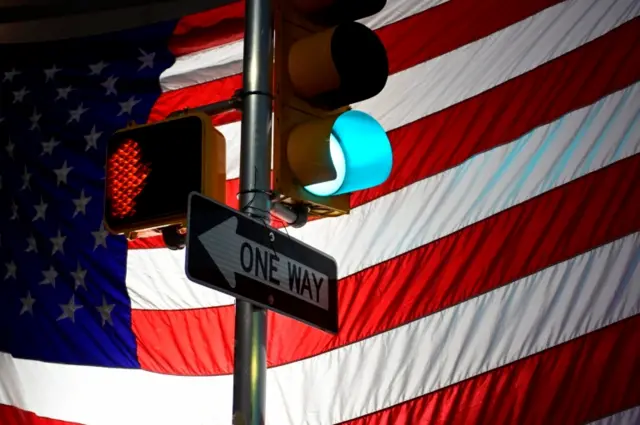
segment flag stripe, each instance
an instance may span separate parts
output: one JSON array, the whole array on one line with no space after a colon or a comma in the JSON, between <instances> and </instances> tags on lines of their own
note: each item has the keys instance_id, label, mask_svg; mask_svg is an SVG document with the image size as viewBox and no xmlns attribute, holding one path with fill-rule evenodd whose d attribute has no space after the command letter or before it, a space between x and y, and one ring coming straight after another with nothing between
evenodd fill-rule
<instances>
[{"instance_id":1,"label":"flag stripe","mask_svg":"<svg viewBox=\"0 0 640 425\"><path fill-rule=\"evenodd\" d=\"M629 319L516 362L504 367L445 388L441 390L359 419L343 423L342 425L451 424L469 425L490 423L495 424L579 424L640 403L640 392L635 389L640 378L640 363L636 360L640 355L640 315Z\"/></svg>"},{"instance_id":2,"label":"flag stripe","mask_svg":"<svg viewBox=\"0 0 640 425\"><path fill-rule=\"evenodd\" d=\"M368 414L433 391L525 357L640 312L640 266L640 234L635 234L584 255L410 324L313 358L272 369L267 400L272 417L290 417L291 423L335 423ZM333 408L335 400L340 400L341 409Z\"/></svg>"},{"instance_id":3,"label":"flag stripe","mask_svg":"<svg viewBox=\"0 0 640 425\"><path fill-rule=\"evenodd\" d=\"M640 186L634 183L640 180L640 155L635 155L489 218L418 249L343 279L339 283L339 321L342 331L335 337L283 316L270 314L267 359L270 366L276 366L299 360L364 339L464 301L629 234L640 230ZM234 307L175 311L132 310L132 327L143 343L139 344L138 354L142 367L148 370L183 375L203 375L232 373L233 363ZM190 344L196 335L201 344ZM589 232L582 232L578 229L595 229Z\"/></svg>"},{"instance_id":4,"label":"flag stripe","mask_svg":"<svg viewBox=\"0 0 640 425\"><path fill-rule=\"evenodd\" d=\"M242 39L244 31L244 13L245 5L244 1L235 1L231 3L198 13L186 16L179 20L169 42L169 50L177 57L209 49Z\"/></svg>"},{"instance_id":5,"label":"flag stripe","mask_svg":"<svg viewBox=\"0 0 640 425\"><path fill-rule=\"evenodd\" d=\"M447 108L491 89L509 80L522 75L603 35L640 15L640 4L631 0L614 0L606 7L598 0L574 0L558 4L489 36L448 53L395 74L389 78L385 87L379 95L354 105L354 108L368 113L377 118L385 129L391 130Z\"/></svg>"},{"instance_id":6,"label":"flag stripe","mask_svg":"<svg viewBox=\"0 0 640 425\"><path fill-rule=\"evenodd\" d=\"M341 278L373 266L431 242L614 162L636 153L640 147L640 86L637 84L603 99L592 106L575 111L552 123L538 128L514 142L477 155L457 167L411 185L352 210L349 215L314 221L299 229L287 229L288 234L334 257L340 265L338 272ZM128 254L128 268L127 283L134 308L166 309L195 308L219 305L224 299L230 305L232 299L188 281L184 274L184 252L166 250L131 250Z\"/></svg>"},{"instance_id":7,"label":"flag stripe","mask_svg":"<svg viewBox=\"0 0 640 425\"><path fill-rule=\"evenodd\" d=\"M177 90L191 85L203 83L241 73L242 67L243 40L229 43L210 49L196 52L178 57L174 65L163 72L160 77L160 83L163 91ZM395 0L392 7L386 7L374 16L368 17L360 21L374 30L397 22L401 24L404 19L417 15L448 0Z\"/></svg>"},{"instance_id":8,"label":"flag stripe","mask_svg":"<svg viewBox=\"0 0 640 425\"><path fill-rule=\"evenodd\" d=\"M356 418L410 400L526 357L637 314L640 310L640 286L636 284L640 276L640 234L636 233L526 278L435 314L352 345L299 362L269 369L267 379L267 423L281 425L286 417L291 424L309 423L331 424ZM0 353L0 370L9 371L2 376L8 387L21 385L23 397L12 404L43 416L94 424L129 423L230 423L232 376L202 377L181 377L136 370L85 367L23 360ZM0 388L0 403L6 403L9 396ZM42 393L41 388L57 388L55 392ZM502 335L498 342L491 335ZM333 408L336 402L340 402L340 409ZM454 352L456 356L442 355Z\"/></svg>"},{"instance_id":9,"label":"flag stripe","mask_svg":"<svg viewBox=\"0 0 640 425\"><path fill-rule=\"evenodd\" d=\"M385 46L390 60L389 67L391 74L399 72L478 40L527 18L547 8L562 2L562 0L530 0L526 2L515 2L507 0L491 0L480 2L473 0L451 0L435 8L404 19L402 29L392 25L380 28L377 33Z\"/></svg>"},{"instance_id":10,"label":"flag stripe","mask_svg":"<svg viewBox=\"0 0 640 425\"><path fill-rule=\"evenodd\" d=\"M640 41L633 35L640 33L640 19L636 19L589 43L557 59L468 100L389 132L389 137L392 144L394 165L392 173L384 184L371 189L354 193L351 202L353 208L419 180L438 173L458 164L476 154L506 143L539 126L557 119L569 112L593 103L602 97L608 95L640 80Z\"/></svg>"},{"instance_id":11,"label":"flag stripe","mask_svg":"<svg viewBox=\"0 0 640 425\"><path fill-rule=\"evenodd\" d=\"M590 423L592 425L637 425L640 421L640 405L632 408L606 417Z\"/></svg>"},{"instance_id":12,"label":"flag stripe","mask_svg":"<svg viewBox=\"0 0 640 425\"><path fill-rule=\"evenodd\" d=\"M60 420L40 417L33 413L15 407L10 405L0 404L0 422L3 425L79 425L77 424Z\"/></svg>"}]
</instances>

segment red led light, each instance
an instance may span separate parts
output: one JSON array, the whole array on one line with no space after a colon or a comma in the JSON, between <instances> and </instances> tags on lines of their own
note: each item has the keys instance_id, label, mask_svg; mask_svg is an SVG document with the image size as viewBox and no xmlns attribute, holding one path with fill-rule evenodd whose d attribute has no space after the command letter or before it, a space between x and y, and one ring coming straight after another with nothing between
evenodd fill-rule
<instances>
[{"instance_id":1,"label":"red led light","mask_svg":"<svg viewBox=\"0 0 640 425\"><path fill-rule=\"evenodd\" d=\"M113 155L108 159L108 168L107 195L111 201L111 215L118 218L123 218L129 216L133 216L136 212L136 197L141 193L147 182L147 179L151 170L149 165L142 162L140 145L135 140L127 139L121 144Z\"/></svg>"}]
</instances>

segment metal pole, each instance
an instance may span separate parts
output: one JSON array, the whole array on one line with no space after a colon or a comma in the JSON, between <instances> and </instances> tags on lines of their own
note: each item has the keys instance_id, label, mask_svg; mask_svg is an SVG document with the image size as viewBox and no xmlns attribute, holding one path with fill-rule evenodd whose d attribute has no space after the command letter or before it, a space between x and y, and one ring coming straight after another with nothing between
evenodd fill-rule
<instances>
[{"instance_id":1,"label":"metal pole","mask_svg":"<svg viewBox=\"0 0 640 425\"><path fill-rule=\"evenodd\" d=\"M270 186L272 99L271 95L273 54L273 30L271 0L247 0L245 8L245 21L243 75L243 114L241 126L240 195L240 208L251 216L268 218L270 209ZM266 311L242 300L236 300L234 377L233 416L235 425L263 425L265 421L266 361L266 332L267 322Z\"/></svg>"}]
</instances>

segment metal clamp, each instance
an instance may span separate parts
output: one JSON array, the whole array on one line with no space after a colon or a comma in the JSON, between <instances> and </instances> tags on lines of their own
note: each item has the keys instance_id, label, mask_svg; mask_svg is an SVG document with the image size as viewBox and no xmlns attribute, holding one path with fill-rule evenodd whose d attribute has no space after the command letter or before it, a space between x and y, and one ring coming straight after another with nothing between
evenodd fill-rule
<instances>
[{"instance_id":1,"label":"metal clamp","mask_svg":"<svg viewBox=\"0 0 640 425\"><path fill-rule=\"evenodd\" d=\"M214 103L194 108L187 108L182 110L174 111L166 117L169 118L186 114L192 111L200 111L210 116L214 116L226 112L233 110L241 110L243 102L243 90L237 90L231 98Z\"/></svg>"}]
</instances>

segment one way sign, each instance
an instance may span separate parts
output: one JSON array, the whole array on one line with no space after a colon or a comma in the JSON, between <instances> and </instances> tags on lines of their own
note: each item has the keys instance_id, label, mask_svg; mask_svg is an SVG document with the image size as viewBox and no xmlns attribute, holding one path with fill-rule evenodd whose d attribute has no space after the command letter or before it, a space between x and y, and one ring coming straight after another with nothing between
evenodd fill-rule
<instances>
[{"instance_id":1,"label":"one way sign","mask_svg":"<svg viewBox=\"0 0 640 425\"><path fill-rule=\"evenodd\" d=\"M338 330L337 309L337 266L333 258L265 224L193 191L189 197L186 251L186 273L189 279L204 286L221 291L299 320L335 334Z\"/></svg>"}]
</instances>

